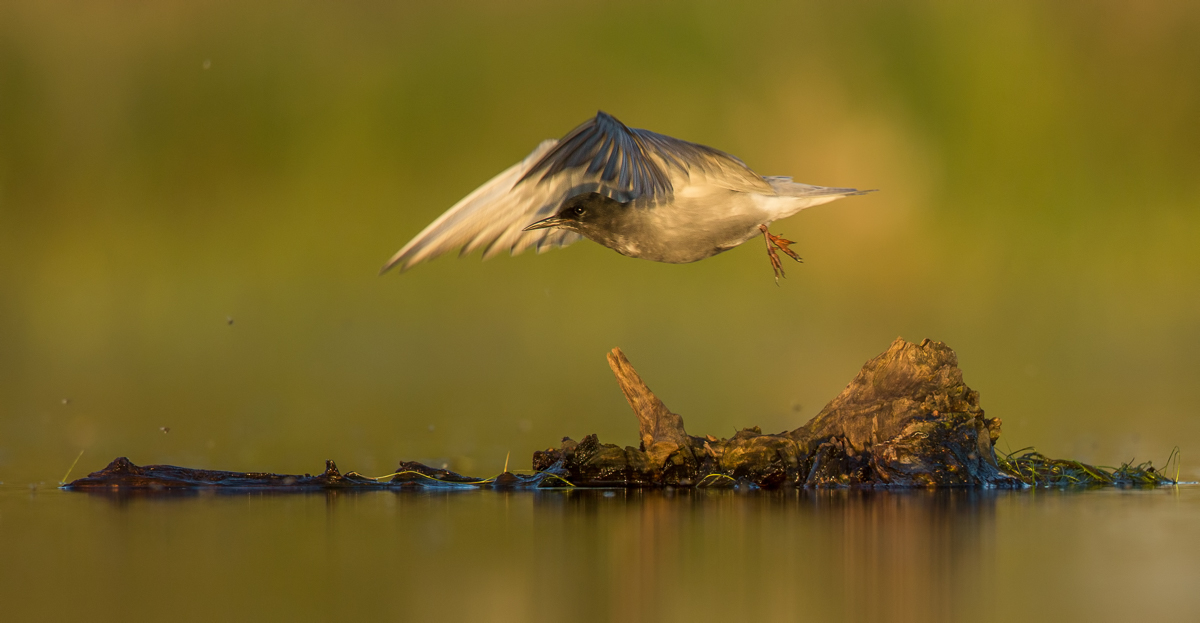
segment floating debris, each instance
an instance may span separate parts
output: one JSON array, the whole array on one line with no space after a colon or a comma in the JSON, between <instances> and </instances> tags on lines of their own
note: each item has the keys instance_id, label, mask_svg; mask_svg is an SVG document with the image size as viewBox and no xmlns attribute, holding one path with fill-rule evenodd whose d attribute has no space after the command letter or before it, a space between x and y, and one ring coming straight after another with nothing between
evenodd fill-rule
<instances>
[{"instance_id":1,"label":"floating debris","mask_svg":"<svg viewBox=\"0 0 1200 623\"><path fill-rule=\"evenodd\" d=\"M672 412L650 391L619 348L608 354L608 361L629 404L638 419L640 443L636 448L601 443L595 434L577 442L566 436L559 447L533 453L532 475L509 474L507 456L504 473L490 478L476 478L414 462L401 462L393 474L372 478L353 472L343 475L327 460L325 472L317 476L230 472L157 465L140 467L121 457L105 468L65 486L72 489L167 489L212 487L301 489L355 487L378 488L447 487L457 488L624 487L730 487L741 490L793 487L1036 487L1162 485L1177 482L1179 450L1173 451L1165 466L1176 465L1174 480L1147 463L1110 468L1048 458L1029 448L997 457L994 447L1001 434L1001 419L985 417L978 392L966 386L954 352L943 343L925 340L917 344L898 339L884 353L867 362L843 392L801 428L765 435L758 426L737 430L728 438L688 435L681 416Z\"/></svg>"}]
</instances>

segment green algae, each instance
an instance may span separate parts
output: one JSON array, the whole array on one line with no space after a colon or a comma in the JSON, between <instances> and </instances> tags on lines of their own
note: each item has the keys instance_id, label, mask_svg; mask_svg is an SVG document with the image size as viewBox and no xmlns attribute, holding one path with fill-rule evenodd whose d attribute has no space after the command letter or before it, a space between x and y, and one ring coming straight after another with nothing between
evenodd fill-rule
<instances>
[{"instance_id":1,"label":"green algae","mask_svg":"<svg viewBox=\"0 0 1200 623\"><path fill-rule=\"evenodd\" d=\"M1045 456L1031 447L1026 447L995 458L1001 471L1029 486L1040 487L1156 486L1178 484L1179 448L1173 449L1166 462L1164 470L1158 470L1151 460L1135 464L1131 461L1116 467L1095 466L1075 460L1056 459ZM1165 475L1173 464L1175 468L1175 478Z\"/></svg>"}]
</instances>

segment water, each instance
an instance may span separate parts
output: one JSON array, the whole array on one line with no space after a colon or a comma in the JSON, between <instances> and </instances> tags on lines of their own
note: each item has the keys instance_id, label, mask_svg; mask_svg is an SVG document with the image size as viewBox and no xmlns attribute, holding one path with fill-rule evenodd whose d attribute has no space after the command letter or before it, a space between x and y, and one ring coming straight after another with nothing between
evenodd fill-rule
<instances>
[{"instance_id":1,"label":"water","mask_svg":"<svg viewBox=\"0 0 1200 623\"><path fill-rule=\"evenodd\" d=\"M1151 490L1035 491L738 491L334 492L312 494L200 493L145 496L68 492L5 485L0 491L0 596L8 620L172 620L637 621L796 620L979 621L1043 620L1070 621L1186 620L1200 613L1200 521L1200 488L1192 486Z\"/></svg>"}]
</instances>

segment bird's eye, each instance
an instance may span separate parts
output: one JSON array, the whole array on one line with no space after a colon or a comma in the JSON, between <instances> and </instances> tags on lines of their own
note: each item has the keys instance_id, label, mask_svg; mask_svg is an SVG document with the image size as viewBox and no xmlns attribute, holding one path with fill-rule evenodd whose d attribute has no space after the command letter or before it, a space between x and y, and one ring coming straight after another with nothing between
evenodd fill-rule
<instances>
[{"instance_id":1,"label":"bird's eye","mask_svg":"<svg viewBox=\"0 0 1200 623\"><path fill-rule=\"evenodd\" d=\"M577 217L583 216L585 212L584 208L580 206L576 206L571 209L571 214Z\"/></svg>"}]
</instances>

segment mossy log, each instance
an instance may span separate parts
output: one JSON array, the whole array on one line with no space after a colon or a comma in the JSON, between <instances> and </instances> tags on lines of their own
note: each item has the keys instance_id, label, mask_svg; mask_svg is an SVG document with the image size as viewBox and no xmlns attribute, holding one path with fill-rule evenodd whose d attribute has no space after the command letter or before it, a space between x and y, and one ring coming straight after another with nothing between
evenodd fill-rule
<instances>
[{"instance_id":1,"label":"mossy log","mask_svg":"<svg viewBox=\"0 0 1200 623\"><path fill-rule=\"evenodd\" d=\"M142 490L221 488L299 490L343 488L482 487L496 488L573 487L664 487L744 486L754 488L856 486L932 487L960 486L993 487L1174 483L1147 464L1108 470L1072 461L1054 461L1035 453L997 458L993 447L1000 435L1000 419L984 417L978 393L965 385L954 351L941 342L925 340L916 345L898 338L884 353L866 363L849 385L814 418L795 430L765 435L758 427L746 428L726 439L688 435L681 416L674 413L648 388L619 348L608 354L608 361L629 404L638 418L640 443L638 448L601 443L594 434L577 441L565 437L559 448L534 452L532 475L505 473L492 478L474 478L412 462L402 462L394 474L372 479L353 472L343 475L331 460L317 476L214 471L155 465L140 467L121 457L104 469L65 485L69 489Z\"/></svg>"}]
</instances>

